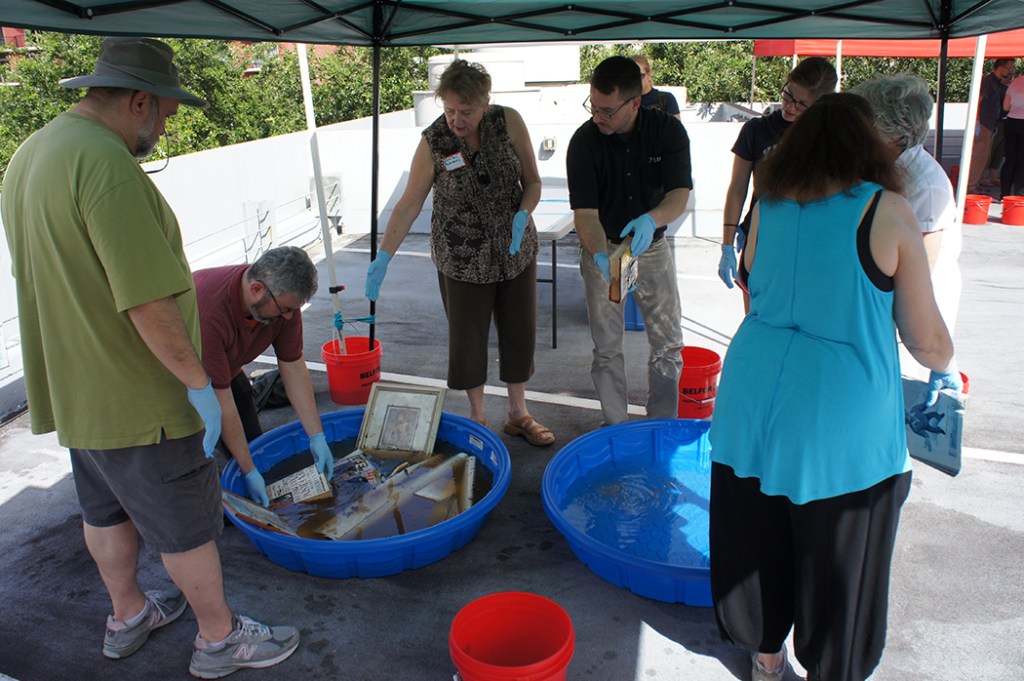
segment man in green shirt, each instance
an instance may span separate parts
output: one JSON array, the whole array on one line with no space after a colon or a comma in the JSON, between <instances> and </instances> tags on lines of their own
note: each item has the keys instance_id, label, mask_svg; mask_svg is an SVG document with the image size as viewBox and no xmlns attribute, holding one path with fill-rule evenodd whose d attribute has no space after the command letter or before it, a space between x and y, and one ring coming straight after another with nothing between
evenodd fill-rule
<instances>
[{"instance_id":1,"label":"man in green shirt","mask_svg":"<svg viewBox=\"0 0 1024 681\"><path fill-rule=\"evenodd\" d=\"M190 603L200 626L189 671L201 678L217 678L243 667L264 667L288 657L299 643L293 627L267 627L232 612L225 599L217 540L223 523L216 468L210 456L220 432L221 409L199 357L200 338L196 296L175 214L136 161L149 155L179 104L205 108L206 102L181 88L170 47L160 41L136 38L107 38L93 74L60 82L67 88L89 87L84 99L29 138L13 156L4 180L2 210L16 284L27 395L33 433L57 432L60 443L69 448L87 546L113 603L102 650L106 658L121 659L141 648L152 631L175 620ZM143 592L137 580L138 536L158 552L177 589Z\"/></svg>"}]
</instances>

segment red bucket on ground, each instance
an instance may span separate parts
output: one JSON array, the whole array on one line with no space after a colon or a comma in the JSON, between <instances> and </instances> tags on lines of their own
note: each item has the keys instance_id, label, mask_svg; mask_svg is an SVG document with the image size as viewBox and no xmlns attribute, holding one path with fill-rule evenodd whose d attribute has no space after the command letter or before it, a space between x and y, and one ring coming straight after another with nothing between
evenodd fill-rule
<instances>
[{"instance_id":1,"label":"red bucket on ground","mask_svg":"<svg viewBox=\"0 0 1024 681\"><path fill-rule=\"evenodd\" d=\"M382 351L379 340L375 339L373 349L369 351L369 337L345 337L345 353L340 353L339 341L335 339L322 346L322 358L326 365L331 399L335 403L343 405L359 405L367 402L373 383L380 380L380 362Z\"/></svg>"},{"instance_id":2,"label":"red bucket on ground","mask_svg":"<svg viewBox=\"0 0 1024 681\"><path fill-rule=\"evenodd\" d=\"M679 418L698 419L706 418L712 415L719 376L721 372L722 364L721 358L715 351L695 346L687 346L681 352L683 363L679 384L679 398L677 414Z\"/></svg>"},{"instance_id":3,"label":"red bucket on ground","mask_svg":"<svg viewBox=\"0 0 1024 681\"><path fill-rule=\"evenodd\" d=\"M553 601L538 595L522 592L501 592L482 597L466 605L454 618L449 635L450 654L462 681L566 681L567 668L573 654L575 637L570 617L563 608Z\"/></svg>"},{"instance_id":4,"label":"red bucket on ground","mask_svg":"<svg viewBox=\"0 0 1024 681\"><path fill-rule=\"evenodd\" d=\"M1001 219L1003 224L1020 226L1024 225L1024 196L1004 196L1002 200L1002 215Z\"/></svg>"},{"instance_id":5,"label":"red bucket on ground","mask_svg":"<svg viewBox=\"0 0 1024 681\"><path fill-rule=\"evenodd\" d=\"M992 201L992 197L985 195L967 194L965 200L965 208L963 222L969 224L987 224L989 209Z\"/></svg>"}]
</instances>

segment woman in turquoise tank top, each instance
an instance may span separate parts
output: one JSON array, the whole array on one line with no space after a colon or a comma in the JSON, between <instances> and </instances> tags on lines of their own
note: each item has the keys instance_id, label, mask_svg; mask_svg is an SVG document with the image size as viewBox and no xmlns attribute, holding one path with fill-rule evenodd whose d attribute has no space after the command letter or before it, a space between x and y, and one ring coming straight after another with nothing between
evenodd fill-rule
<instances>
[{"instance_id":1,"label":"woman in turquoise tank top","mask_svg":"<svg viewBox=\"0 0 1024 681\"><path fill-rule=\"evenodd\" d=\"M797 120L762 166L763 197L755 210L740 273L751 294L750 311L733 338L726 357L712 425L711 574L716 616L723 638L753 651L753 680L781 679L786 667L784 642L793 629L795 654L813 681L862 681L872 673L884 649L890 564L899 514L910 487L896 330L917 361L932 370L935 384L951 381L953 346L932 294L927 260L913 212L900 192L900 178L873 126L870 105L855 94L824 95Z\"/></svg>"}]
</instances>

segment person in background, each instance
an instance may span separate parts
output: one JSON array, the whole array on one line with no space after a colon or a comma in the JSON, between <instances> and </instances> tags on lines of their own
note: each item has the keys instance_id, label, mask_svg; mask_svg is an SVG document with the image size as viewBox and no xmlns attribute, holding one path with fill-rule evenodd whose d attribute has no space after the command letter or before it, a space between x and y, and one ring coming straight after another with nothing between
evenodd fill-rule
<instances>
[{"instance_id":1,"label":"person in background","mask_svg":"<svg viewBox=\"0 0 1024 681\"><path fill-rule=\"evenodd\" d=\"M1004 122L1005 142L1005 154L1003 167L1001 173L1001 196L1019 195L1024 194L1024 76L1018 76L1011 82L1006 91L1002 106L1008 113Z\"/></svg>"},{"instance_id":2,"label":"person in background","mask_svg":"<svg viewBox=\"0 0 1024 681\"><path fill-rule=\"evenodd\" d=\"M590 81L590 94L583 107L592 117L573 134L567 152L567 175L570 204L581 245L580 262L592 339L594 344L591 374L601 405L605 426L627 421L628 399L623 347L625 305L609 301L610 266L609 255L626 237L631 237L631 252L638 261L638 273L633 293L638 309L643 317L649 344L647 412L648 418L676 418L683 346L680 298L671 246L665 236L666 226L684 213L692 187L689 140L682 124L667 113L640 104L642 78L638 65L625 57L610 57L596 66Z\"/></svg>"},{"instance_id":3,"label":"person in background","mask_svg":"<svg viewBox=\"0 0 1024 681\"><path fill-rule=\"evenodd\" d=\"M902 74L876 78L863 83L850 90L866 99L872 107L875 126L885 145L888 156L903 173L904 195L909 203L922 235L937 303L947 329L952 333L955 327L961 288L961 275L958 262L962 239L951 183L943 168L924 148L923 143L928 132L934 103L926 82L917 76ZM929 371L917 364L902 345L901 364L904 375L924 380Z\"/></svg>"},{"instance_id":4,"label":"person in background","mask_svg":"<svg viewBox=\"0 0 1024 681\"><path fill-rule=\"evenodd\" d=\"M1002 81L1013 74L1014 66L1014 59L998 59L994 61L992 71L982 78L975 130L975 136L968 178L968 191L974 193L980 192L980 183L984 170L988 168L991 154L993 137L1001 115L1001 99L1000 94L1003 89Z\"/></svg>"},{"instance_id":5,"label":"person in background","mask_svg":"<svg viewBox=\"0 0 1024 681\"><path fill-rule=\"evenodd\" d=\"M931 369L929 403L942 387L960 388L952 344L932 294L927 260L917 221L900 191L902 175L873 125L870 104L855 94L825 94L796 121L764 163L760 199L754 211L740 271L751 295L751 308L728 347L711 426L712 460L710 511L711 588L716 618L723 639L752 651L752 678L756 681L781 681L787 664L784 643L792 628L796 655L812 681L864 681L878 664L885 644L890 569L900 510L910 490L911 472L905 433L903 395L895 335L898 330L915 359Z\"/></svg>"},{"instance_id":6,"label":"person in background","mask_svg":"<svg viewBox=\"0 0 1024 681\"><path fill-rule=\"evenodd\" d=\"M1013 79L1015 68L1007 72L1003 72L1000 78L1000 86L996 96L1000 104L1000 115L994 133L988 166L978 184L982 187L1000 187L1000 171L1004 157L1005 145L1005 137L1004 122L1006 118L1007 112L1003 105L1007 88Z\"/></svg>"},{"instance_id":7,"label":"person in background","mask_svg":"<svg viewBox=\"0 0 1024 681\"><path fill-rule=\"evenodd\" d=\"M759 197L758 170L766 154L781 138L791 124L819 97L835 91L838 79L835 69L827 59L820 57L810 57L800 62L787 76L781 90L781 107L768 115L749 120L743 126L732 149L734 156L732 173L723 211L723 234L719 267L719 276L728 288L733 288L737 272L737 253L741 250L749 228L752 211ZM748 212L740 221L751 180L753 178L753 191ZM749 296L744 292L744 310L749 310Z\"/></svg>"},{"instance_id":8,"label":"person in background","mask_svg":"<svg viewBox=\"0 0 1024 681\"><path fill-rule=\"evenodd\" d=\"M235 459L243 475L250 498L267 507L269 503L262 474L254 465L248 443L262 434L251 383L243 368L273 345L285 391L308 436L315 465L329 479L333 472L333 459L317 409L311 378L303 358L302 307L317 290L317 271L308 254L301 248L287 246L269 250L251 265L232 265L200 270L193 274L198 302L203 351L202 364L209 375L222 412L221 444L227 454Z\"/></svg>"},{"instance_id":9,"label":"person in background","mask_svg":"<svg viewBox=\"0 0 1024 681\"><path fill-rule=\"evenodd\" d=\"M642 90L641 105L656 108L676 118L681 119L680 109L674 95L668 92L659 90L653 87L652 69L647 57L643 55L636 55L631 59L640 67L642 75Z\"/></svg>"},{"instance_id":10,"label":"person in background","mask_svg":"<svg viewBox=\"0 0 1024 681\"><path fill-rule=\"evenodd\" d=\"M408 183L388 222L378 253L366 275L366 297L376 301L389 263L418 216L428 194L434 189L430 244L448 324L449 336L448 387L467 391L472 419L485 425L484 388L487 377L488 336L492 315L498 332L500 379L508 385L508 408L503 432L523 437L530 445L545 446L553 443L556 436L529 413L525 397L525 384L534 372L536 317L536 261L538 238L531 215L540 200L541 181L528 131L520 114L511 108L490 104L491 78L482 66L457 59L443 72L436 94L443 102L444 114L426 129L413 157Z\"/></svg>"},{"instance_id":11,"label":"person in background","mask_svg":"<svg viewBox=\"0 0 1024 681\"><path fill-rule=\"evenodd\" d=\"M216 539L224 526L221 492L212 453L220 432L221 408L199 356L200 334L195 291L175 214L137 162L149 156L180 104L202 108L207 102L180 87L172 48L156 39L105 38L93 74L60 81L67 88L89 88L83 100L27 139L12 158L4 178L2 211L17 289L25 378L33 433L56 431L61 444L70 448L72 472L82 512L85 542L113 604L101 649L107 658L122 659L139 651L153 631L174 621L191 605L199 627L189 669L200 678L217 678L242 668L271 666L289 657L300 643L294 627L269 627L232 612L226 600ZM137 575L140 538L158 554L177 589L142 591Z\"/></svg>"}]
</instances>

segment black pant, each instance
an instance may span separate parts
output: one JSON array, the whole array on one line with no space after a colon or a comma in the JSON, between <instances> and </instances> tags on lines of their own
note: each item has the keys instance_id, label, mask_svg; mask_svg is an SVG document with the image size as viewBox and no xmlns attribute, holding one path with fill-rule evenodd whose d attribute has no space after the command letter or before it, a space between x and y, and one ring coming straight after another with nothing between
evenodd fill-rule
<instances>
[{"instance_id":1,"label":"black pant","mask_svg":"<svg viewBox=\"0 0 1024 681\"><path fill-rule=\"evenodd\" d=\"M1004 122L1004 164L1001 171L1001 191L1003 196L1024 194L1024 119L1007 118Z\"/></svg>"},{"instance_id":2,"label":"black pant","mask_svg":"<svg viewBox=\"0 0 1024 681\"><path fill-rule=\"evenodd\" d=\"M878 665L885 643L891 559L901 507L909 492L911 473L893 476L863 491L797 505L784 497L763 495L757 478L738 478L730 467L715 463L712 468L710 511L710 557L712 597L722 639L762 653L778 653L792 627L796 655L812 681L864 681Z\"/></svg>"},{"instance_id":3,"label":"black pant","mask_svg":"<svg viewBox=\"0 0 1024 681\"><path fill-rule=\"evenodd\" d=\"M247 442L251 442L257 437L264 433L258 418L258 412L255 402L252 383L244 371L240 371L232 380L230 386L232 394L243 428ZM221 438L218 443L219 447L229 458L233 456Z\"/></svg>"}]
</instances>

